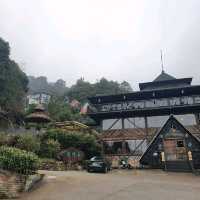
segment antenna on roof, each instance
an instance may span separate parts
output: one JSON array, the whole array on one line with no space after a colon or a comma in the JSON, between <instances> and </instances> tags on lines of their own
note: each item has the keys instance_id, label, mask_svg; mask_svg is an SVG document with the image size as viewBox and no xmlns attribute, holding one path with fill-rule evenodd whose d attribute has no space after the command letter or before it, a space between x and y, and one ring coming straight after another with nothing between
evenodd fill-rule
<instances>
[{"instance_id":1,"label":"antenna on roof","mask_svg":"<svg viewBox=\"0 0 200 200\"><path fill-rule=\"evenodd\" d=\"M161 51L160 49L161 57L161 61L162 73L164 72L163 57L162 49Z\"/></svg>"}]
</instances>

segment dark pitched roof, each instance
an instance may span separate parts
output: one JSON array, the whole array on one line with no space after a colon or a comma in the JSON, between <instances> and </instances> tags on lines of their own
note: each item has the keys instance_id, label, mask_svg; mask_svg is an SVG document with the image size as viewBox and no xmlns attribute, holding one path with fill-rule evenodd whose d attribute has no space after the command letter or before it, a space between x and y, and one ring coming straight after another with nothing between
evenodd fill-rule
<instances>
[{"instance_id":1,"label":"dark pitched roof","mask_svg":"<svg viewBox=\"0 0 200 200\"><path fill-rule=\"evenodd\" d=\"M43 111L41 112L45 111L45 109L43 105L42 104L38 104L38 106L37 104L34 110L37 111Z\"/></svg>"},{"instance_id":2,"label":"dark pitched roof","mask_svg":"<svg viewBox=\"0 0 200 200\"><path fill-rule=\"evenodd\" d=\"M42 104L38 104L35 108L33 112L27 116L26 117L26 122L40 123L44 123L42 122L47 123L51 121L51 120L47 112L45 112L45 109Z\"/></svg>"},{"instance_id":3,"label":"dark pitched roof","mask_svg":"<svg viewBox=\"0 0 200 200\"><path fill-rule=\"evenodd\" d=\"M147 136L147 139L152 140L153 138L157 133L160 129L161 128L157 128L153 127L154 128L148 128L148 135L146 135L146 129L144 128L137 128L119 129L111 129L101 132L100 139L104 141L113 141L128 140L142 140L146 138ZM197 125L193 125L191 126L187 126L186 129L195 136L200 139L200 127Z\"/></svg>"},{"instance_id":4,"label":"dark pitched roof","mask_svg":"<svg viewBox=\"0 0 200 200\"><path fill-rule=\"evenodd\" d=\"M50 117L45 113L41 112L35 112L31 114L26 117L26 122L41 123L47 123L51 121Z\"/></svg>"},{"instance_id":5,"label":"dark pitched roof","mask_svg":"<svg viewBox=\"0 0 200 200\"><path fill-rule=\"evenodd\" d=\"M103 131L100 137L101 140L106 141L111 141L128 140L142 140L146 138L147 137L146 133L146 129L144 128L131 128L127 129L111 129ZM150 139L154 136L157 131L158 128L148 128L148 138Z\"/></svg>"},{"instance_id":6,"label":"dark pitched roof","mask_svg":"<svg viewBox=\"0 0 200 200\"><path fill-rule=\"evenodd\" d=\"M157 133L157 134L154 135L154 137L148 146L147 150L144 153L140 159L140 162L142 162L145 156L149 151L152 147L152 145L156 142L158 137L159 137L160 133L161 135L162 133L165 128L170 122L171 121L173 120L174 121L181 126L183 130L198 141L200 144L200 132L199 132L200 130L198 126L194 126L184 127L172 114L164 125Z\"/></svg>"},{"instance_id":7,"label":"dark pitched roof","mask_svg":"<svg viewBox=\"0 0 200 200\"><path fill-rule=\"evenodd\" d=\"M178 88L182 87L191 86L192 78L183 78L177 79L172 76L168 74L163 71L154 81L150 82L143 83L139 83L139 86L140 90L148 90L163 89Z\"/></svg>"},{"instance_id":8,"label":"dark pitched roof","mask_svg":"<svg viewBox=\"0 0 200 200\"><path fill-rule=\"evenodd\" d=\"M170 80L175 80L176 78L168 74L163 71L162 71L160 75L155 78L153 82L167 81Z\"/></svg>"}]
</instances>

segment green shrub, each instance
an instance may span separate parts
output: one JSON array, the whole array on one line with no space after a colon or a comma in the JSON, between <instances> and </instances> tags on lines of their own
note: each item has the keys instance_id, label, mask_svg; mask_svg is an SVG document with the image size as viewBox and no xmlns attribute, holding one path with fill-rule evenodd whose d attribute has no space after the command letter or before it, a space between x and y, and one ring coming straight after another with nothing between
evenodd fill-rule
<instances>
[{"instance_id":1,"label":"green shrub","mask_svg":"<svg viewBox=\"0 0 200 200\"><path fill-rule=\"evenodd\" d=\"M47 141L46 141L41 144L40 155L41 156L47 158L56 158L57 155L60 150L60 143L57 141L53 139L47 139Z\"/></svg>"},{"instance_id":2,"label":"green shrub","mask_svg":"<svg viewBox=\"0 0 200 200\"><path fill-rule=\"evenodd\" d=\"M40 149L40 140L35 136L31 134L22 134L24 135L20 135L17 137L15 146L20 149L36 153L38 153Z\"/></svg>"},{"instance_id":3,"label":"green shrub","mask_svg":"<svg viewBox=\"0 0 200 200\"><path fill-rule=\"evenodd\" d=\"M6 146L4 145L9 146L15 146L17 142L17 140L19 136L17 135L10 134L4 133L0 133L0 146Z\"/></svg>"},{"instance_id":4,"label":"green shrub","mask_svg":"<svg viewBox=\"0 0 200 200\"><path fill-rule=\"evenodd\" d=\"M39 160L38 156L33 153L22 150L15 148L11 147L1 146L0 149L0 168L7 170L8 170L23 174L31 174L35 172L38 169L39 165Z\"/></svg>"},{"instance_id":5,"label":"green shrub","mask_svg":"<svg viewBox=\"0 0 200 200\"><path fill-rule=\"evenodd\" d=\"M9 139L7 134L4 133L0 133L0 145L6 145L7 144Z\"/></svg>"},{"instance_id":6,"label":"green shrub","mask_svg":"<svg viewBox=\"0 0 200 200\"><path fill-rule=\"evenodd\" d=\"M100 146L97 142L97 140L95 136L90 134L78 132L67 132L62 130L56 129L49 129L44 136L45 139L52 139L56 140L61 144L61 148L64 149L71 147L73 147L83 151L86 157L86 158L90 158L90 157L95 155L99 155L101 151L101 147Z\"/></svg>"}]
</instances>

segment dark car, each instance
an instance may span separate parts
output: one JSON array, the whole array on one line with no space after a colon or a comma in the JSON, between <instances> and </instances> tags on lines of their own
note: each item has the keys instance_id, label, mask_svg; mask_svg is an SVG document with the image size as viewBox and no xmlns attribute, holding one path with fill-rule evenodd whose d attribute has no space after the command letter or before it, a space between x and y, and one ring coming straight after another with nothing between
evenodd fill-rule
<instances>
[{"instance_id":1,"label":"dark car","mask_svg":"<svg viewBox=\"0 0 200 200\"><path fill-rule=\"evenodd\" d=\"M107 159L100 157L96 157L98 156L94 157L93 157L89 160L87 168L88 172L102 172L107 173L110 169L111 171L111 164Z\"/></svg>"}]
</instances>

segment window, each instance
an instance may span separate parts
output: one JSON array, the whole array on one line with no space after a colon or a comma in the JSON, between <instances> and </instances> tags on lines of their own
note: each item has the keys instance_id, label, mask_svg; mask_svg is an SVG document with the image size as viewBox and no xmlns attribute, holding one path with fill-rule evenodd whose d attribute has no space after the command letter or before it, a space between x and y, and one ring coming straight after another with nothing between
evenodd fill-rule
<instances>
[{"instance_id":1,"label":"window","mask_svg":"<svg viewBox=\"0 0 200 200\"><path fill-rule=\"evenodd\" d=\"M177 147L184 147L184 143L183 140L178 140L177 143Z\"/></svg>"}]
</instances>

